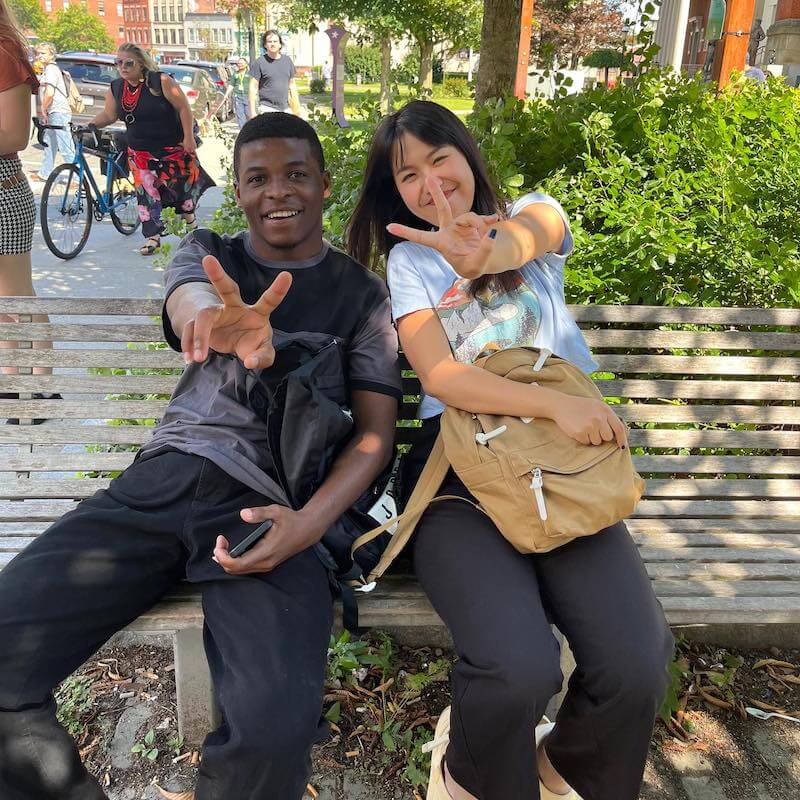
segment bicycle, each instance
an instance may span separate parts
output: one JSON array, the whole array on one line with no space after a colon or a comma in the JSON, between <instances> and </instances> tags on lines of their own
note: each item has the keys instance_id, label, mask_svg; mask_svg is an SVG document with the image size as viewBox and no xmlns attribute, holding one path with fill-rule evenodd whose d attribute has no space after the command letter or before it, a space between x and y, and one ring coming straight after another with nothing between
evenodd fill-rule
<instances>
[{"instance_id":1,"label":"bicycle","mask_svg":"<svg viewBox=\"0 0 800 800\"><path fill-rule=\"evenodd\" d=\"M69 125L75 145L74 159L57 167L48 177L43 190L40 206L40 220L45 242L52 253L63 260L72 259L82 251L88 239L93 220L101 221L108 213L115 228L124 235L129 236L137 230L140 224L135 189L130 179L127 161L127 148L118 146L112 132L103 133L91 127ZM106 177L106 188L101 192L86 159L86 152L101 158L101 171ZM40 145L49 146L44 139L46 130L63 130L65 126L45 125L34 119Z\"/></svg>"}]
</instances>

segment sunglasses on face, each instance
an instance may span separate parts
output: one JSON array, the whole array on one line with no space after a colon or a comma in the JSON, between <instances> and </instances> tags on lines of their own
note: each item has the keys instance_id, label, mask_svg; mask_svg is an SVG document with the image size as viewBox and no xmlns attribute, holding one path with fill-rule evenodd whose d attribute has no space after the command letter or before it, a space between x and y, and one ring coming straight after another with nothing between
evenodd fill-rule
<instances>
[{"instance_id":1,"label":"sunglasses on face","mask_svg":"<svg viewBox=\"0 0 800 800\"><path fill-rule=\"evenodd\" d=\"M121 67L129 68L133 67L137 62L133 59L123 59L115 58L114 63L118 68Z\"/></svg>"}]
</instances>

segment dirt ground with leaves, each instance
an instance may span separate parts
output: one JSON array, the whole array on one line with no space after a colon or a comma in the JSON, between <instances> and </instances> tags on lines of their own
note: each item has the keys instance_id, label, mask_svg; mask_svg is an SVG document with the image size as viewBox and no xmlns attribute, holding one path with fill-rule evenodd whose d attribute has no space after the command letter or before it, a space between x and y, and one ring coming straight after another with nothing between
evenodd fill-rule
<instances>
[{"instance_id":1,"label":"dirt ground with leaves","mask_svg":"<svg viewBox=\"0 0 800 800\"><path fill-rule=\"evenodd\" d=\"M671 672L671 688L654 732L641 800L693 800L681 783L681 764L695 757L710 765L728 800L751 799L754 782L767 788L769 800L795 800L800 794L800 725L782 721L756 719L746 713L746 706L800 716L800 651L772 649L768 651L739 651L681 642ZM440 649L398 647L388 636L377 634L366 640L352 640L345 634L331 639L324 714L331 734L315 748L308 797L354 800L335 776L350 775L350 786L358 785L361 796L384 800L418 800L424 796L429 762L421 747L431 739L438 714L449 701L449 672L453 655ZM105 648L58 688L59 717L78 742L84 762L114 798L153 798L156 783L172 790L192 788L201 753L187 747L177 734L173 651L156 645ZM125 713L142 722L126 743L117 730ZM775 745L775 758L761 745L766 738ZM129 753L119 753L121 740Z\"/></svg>"}]
</instances>

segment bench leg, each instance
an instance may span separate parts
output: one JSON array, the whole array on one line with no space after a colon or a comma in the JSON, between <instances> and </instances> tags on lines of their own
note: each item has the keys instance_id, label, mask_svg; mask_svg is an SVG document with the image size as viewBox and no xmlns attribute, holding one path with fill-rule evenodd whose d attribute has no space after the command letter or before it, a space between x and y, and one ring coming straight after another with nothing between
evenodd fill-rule
<instances>
[{"instance_id":1,"label":"bench leg","mask_svg":"<svg viewBox=\"0 0 800 800\"><path fill-rule=\"evenodd\" d=\"M546 715L551 721L554 721L566 693L569 679L576 666L573 654L566 639L560 631L553 626L553 632L559 643L561 651L560 662L560 666L564 679L561 689L557 695L553 696L547 706Z\"/></svg>"},{"instance_id":2,"label":"bench leg","mask_svg":"<svg viewBox=\"0 0 800 800\"><path fill-rule=\"evenodd\" d=\"M209 732L218 726L220 717L214 701L211 678L203 646L202 628L188 628L175 633L173 641L175 662L178 732L188 746L199 747Z\"/></svg>"}]
</instances>

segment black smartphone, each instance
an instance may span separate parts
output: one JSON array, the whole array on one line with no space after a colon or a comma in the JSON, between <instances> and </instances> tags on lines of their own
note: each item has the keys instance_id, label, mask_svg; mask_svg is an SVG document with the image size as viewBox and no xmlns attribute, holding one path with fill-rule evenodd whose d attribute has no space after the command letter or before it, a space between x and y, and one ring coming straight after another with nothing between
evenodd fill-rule
<instances>
[{"instance_id":1,"label":"black smartphone","mask_svg":"<svg viewBox=\"0 0 800 800\"><path fill-rule=\"evenodd\" d=\"M242 541L229 551L230 556L235 558L241 556L251 548L260 539L270 530L273 524L273 520L267 520L261 524L247 535Z\"/></svg>"}]
</instances>

